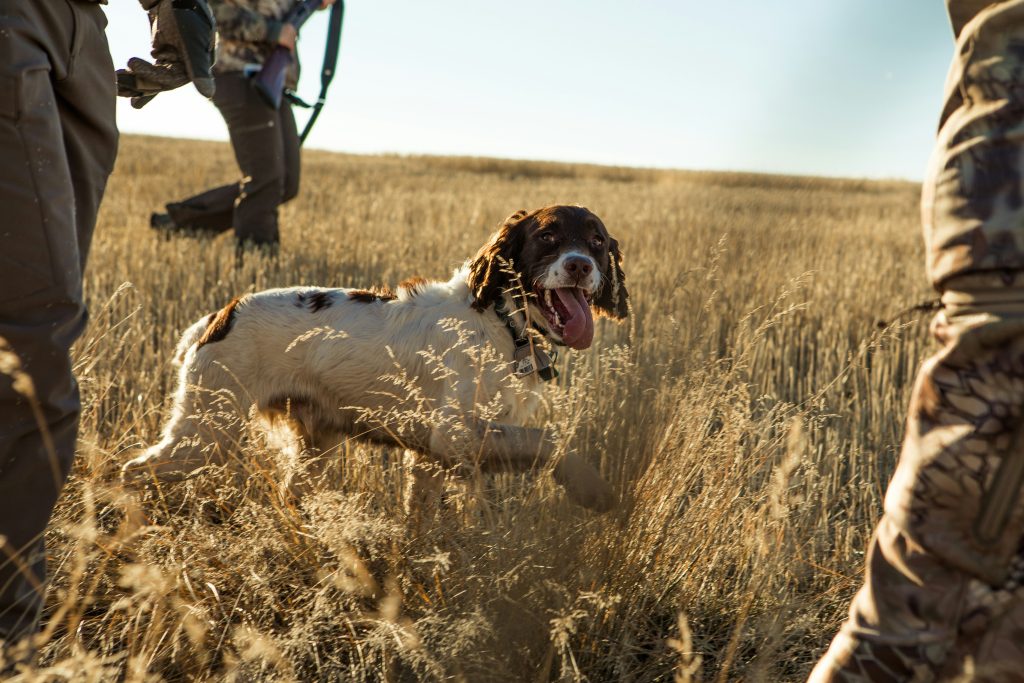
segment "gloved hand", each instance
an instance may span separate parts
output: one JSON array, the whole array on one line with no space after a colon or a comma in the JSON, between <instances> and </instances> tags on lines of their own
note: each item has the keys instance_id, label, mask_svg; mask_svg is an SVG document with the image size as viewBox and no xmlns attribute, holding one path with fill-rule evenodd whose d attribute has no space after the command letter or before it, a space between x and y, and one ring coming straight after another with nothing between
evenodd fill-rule
<instances>
[{"instance_id":1,"label":"gloved hand","mask_svg":"<svg viewBox=\"0 0 1024 683\"><path fill-rule=\"evenodd\" d=\"M152 35L152 63L137 57L129 59L127 69L117 70L118 95L131 98L133 108L141 108L162 91L174 89L190 81L204 97L212 97L214 93L214 82L211 71L214 60L215 36L215 22L206 0L140 0L140 4L149 12Z\"/></svg>"}]
</instances>

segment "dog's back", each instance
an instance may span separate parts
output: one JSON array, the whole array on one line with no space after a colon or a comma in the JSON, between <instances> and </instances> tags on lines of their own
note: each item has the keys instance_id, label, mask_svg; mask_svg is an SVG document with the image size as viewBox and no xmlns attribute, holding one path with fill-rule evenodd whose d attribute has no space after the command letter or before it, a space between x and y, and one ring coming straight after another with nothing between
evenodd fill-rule
<instances>
[{"instance_id":1,"label":"dog's back","mask_svg":"<svg viewBox=\"0 0 1024 683\"><path fill-rule=\"evenodd\" d=\"M445 396L458 395L486 401L496 395L504 397L503 422L522 425L538 404L532 390L506 383L507 363L487 364L481 349L492 345L507 353L511 351L511 338L495 316L473 311L464 272L447 282L419 283L399 288L398 292L300 287L267 290L239 298L187 328L174 354L181 366L172 414L158 443L128 465L136 468L146 465L165 475L223 458L224 453L235 448L242 437L242 418L215 420L210 414L250 415L253 408L272 420L276 414L287 414L308 442L323 442L338 433L426 450L427 433L416 419L443 407ZM473 412L472 403L458 409Z\"/></svg>"}]
</instances>

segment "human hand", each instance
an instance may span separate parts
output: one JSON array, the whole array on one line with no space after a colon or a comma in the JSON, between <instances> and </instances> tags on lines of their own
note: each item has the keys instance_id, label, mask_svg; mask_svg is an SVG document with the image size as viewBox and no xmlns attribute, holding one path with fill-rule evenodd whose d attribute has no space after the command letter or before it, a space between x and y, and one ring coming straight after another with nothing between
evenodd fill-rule
<instances>
[{"instance_id":1,"label":"human hand","mask_svg":"<svg viewBox=\"0 0 1024 683\"><path fill-rule=\"evenodd\" d=\"M294 25L285 23L282 28L277 42L278 44L287 48L291 51L294 52L296 48L296 41L298 36L298 32Z\"/></svg>"},{"instance_id":2,"label":"human hand","mask_svg":"<svg viewBox=\"0 0 1024 683\"><path fill-rule=\"evenodd\" d=\"M319 9L323 10L335 4L336 0L322 0L321 8Z\"/></svg>"},{"instance_id":3,"label":"human hand","mask_svg":"<svg viewBox=\"0 0 1024 683\"><path fill-rule=\"evenodd\" d=\"M117 71L118 95L132 98L132 107L141 108L162 91L174 89L191 81L204 97L213 97L214 83L211 71L214 59L215 22L205 0L193 0L187 4L170 0L140 0L140 4L148 10L152 32L152 63L135 56L129 60L127 68Z\"/></svg>"}]
</instances>

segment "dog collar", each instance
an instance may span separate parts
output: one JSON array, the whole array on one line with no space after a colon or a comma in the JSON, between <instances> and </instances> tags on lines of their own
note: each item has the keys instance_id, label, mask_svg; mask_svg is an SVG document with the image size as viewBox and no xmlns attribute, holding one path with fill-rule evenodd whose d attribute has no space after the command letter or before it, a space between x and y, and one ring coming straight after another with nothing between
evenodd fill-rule
<instances>
[{"instance_id":1,"label":"dog collar","mask_svg":"<svg viewBox=\"0 0 1024 683\"><path fill-rule=\"evenodd\" d=\"M525 330L521 333L517 328L511 316L505 309L505 300L500 296L494 307L495 313L507 328L514 343L514 351L512 364L514 374L518 377L523 378L536 373L541 380L546 381L554 380L558 376L558 372L553 364L557 357L557 353L553 348L550 354L536 344L532 336L527 334Z\"/></svg>"}]
</instances>

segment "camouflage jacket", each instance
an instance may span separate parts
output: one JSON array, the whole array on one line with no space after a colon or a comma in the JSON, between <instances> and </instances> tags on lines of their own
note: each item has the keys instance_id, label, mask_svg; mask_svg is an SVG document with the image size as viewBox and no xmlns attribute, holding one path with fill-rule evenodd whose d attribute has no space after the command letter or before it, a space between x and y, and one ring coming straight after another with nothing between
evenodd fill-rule
<instances>
[{"instance_id":1,"label":"camouflage jacket","mask_svg":"<svg viewBox=\"0 0 1024 683\"><path fill-rule=\"evenodd\" d=\"M214 73L226 73L243 71L247 65L262 64L275 46L283 26L282 18L297 4L299 0L208 0L217 23L218 39L217 58L213 69ZM298 60L286 80L288 87L295 87L298 79Z\"/></svg>"}]
</instances>

